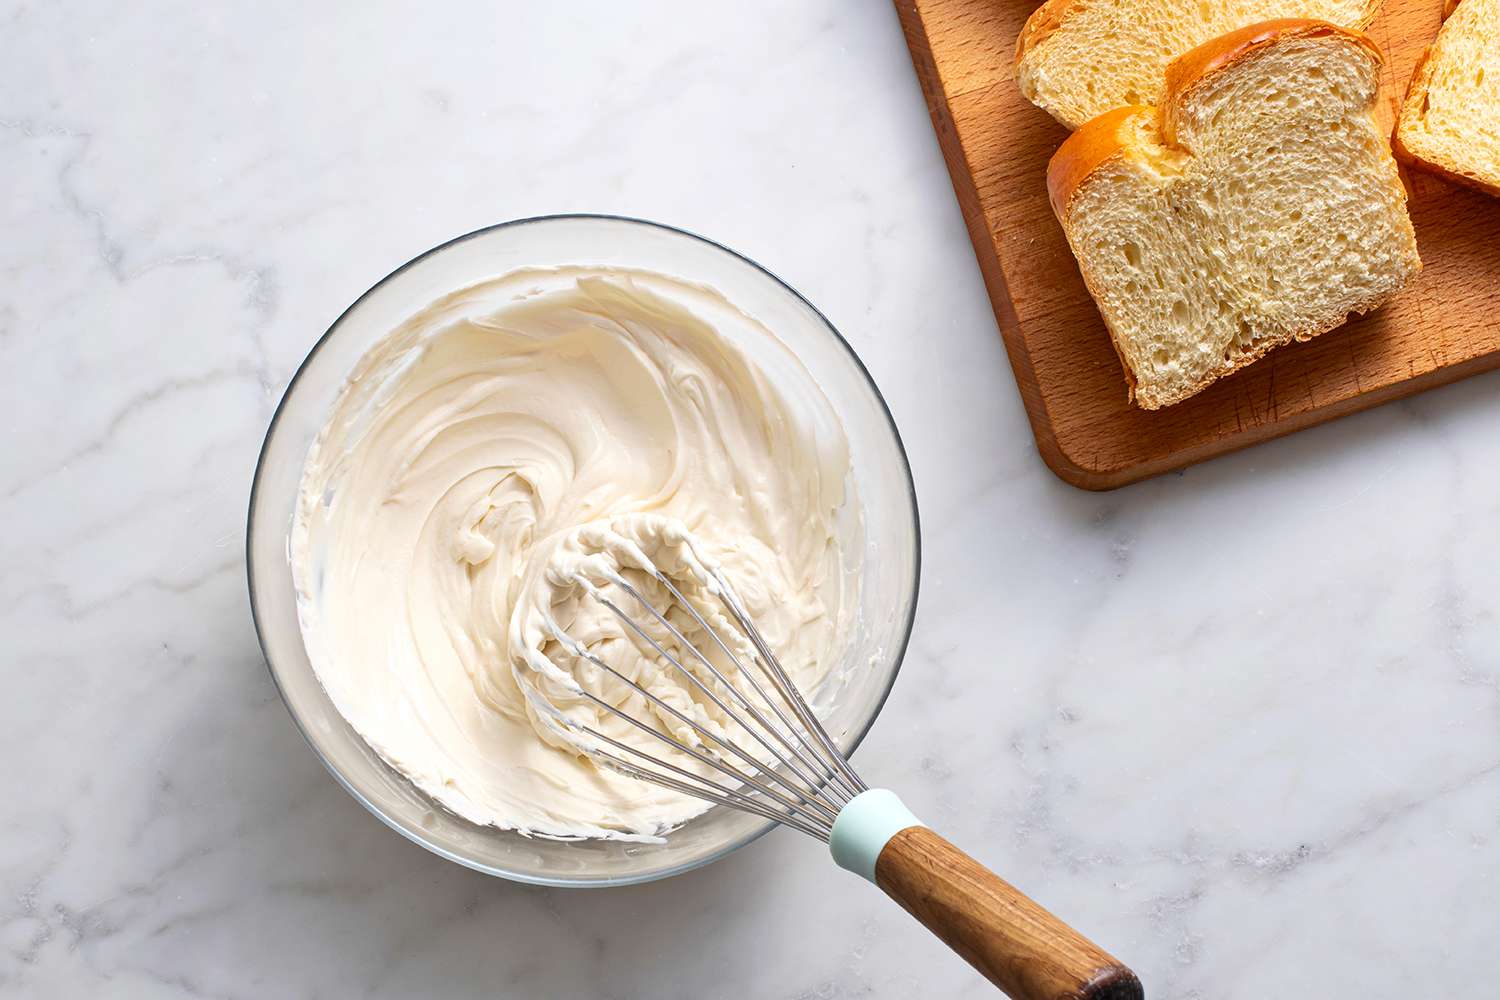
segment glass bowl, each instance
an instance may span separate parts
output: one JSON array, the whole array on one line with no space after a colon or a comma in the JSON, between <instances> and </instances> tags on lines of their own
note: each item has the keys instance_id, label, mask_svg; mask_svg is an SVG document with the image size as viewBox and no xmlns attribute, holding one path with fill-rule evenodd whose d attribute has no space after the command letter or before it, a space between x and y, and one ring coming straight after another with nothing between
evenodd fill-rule
<instances>
[{"instance_id":1,"label":"glass bowl","mask_svg":"<svg viewBox=\"0 0 1500 1000\"><path fill-rule=\"evenodd\" d=\"M796 354L840 416L849 439L859 516L844 518L852 527L844 549L860 560L861 589L858 615L849 646L828 676L843 678L827 727L846 753L852 752L872 724L893 684L910 635L917 596L920 550L917 510L908 461L887 407L862 363L826 318L789 286L752 261L700 236L641 220L595 215L566 215L519 220L482 229L432 249L387 276L350 306L318 341L289 384L268 430L254 478L247 531L247 559L252 615L271 674L297 726L331 772L352 795L386 824L431 851L482 872L532 884L591 886L629 884L667 877L719 859L770 830L771 821L716 807L655 844L548 840L470 823L435 804L384 762L344 720L324 692L305 653L288 560L288 534L306 452L328 415L345 377L365 351L420 307L455 289L522 267L599 265L653 270L718 289L725 297L762 323Z\"/></svg>"}]
</instances>

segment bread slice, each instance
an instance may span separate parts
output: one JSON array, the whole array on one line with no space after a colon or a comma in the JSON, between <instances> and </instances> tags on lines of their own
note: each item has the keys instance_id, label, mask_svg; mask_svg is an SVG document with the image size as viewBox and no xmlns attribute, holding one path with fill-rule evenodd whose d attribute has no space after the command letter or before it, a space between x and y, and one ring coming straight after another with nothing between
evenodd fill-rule
<instances>
[{"instance_id":1,"label":"bread slice","mask_svg":"<svg viewBox=\"0 0 1500 1000\"><path fill-rule=\"evenodd\" d=\"M1446 19L1435 40L1418 62L1403 106L1395 136L1396 152L1414 165L1500 197L1500 0L1462 0Z\"/></svg>"},{"instance_id":2,"label":"bread slice","mask_svg":"<svg viewBox=\"0 0 1500 1000\"><path fill-rule=\"evenodd\" d=\"M1160 108L1126 107L1104 114L1073 134L1054 155L1047 174L1051 200L1123 364L1134 401L1147 410L1174 404L1285 343L1311 338L1342 323L1349 313L1370 311L1403 286L1421 267L1395 160L1373 116L1382 56L1365 35L1317 21L1282 20L1241 29L1192 51L1170 65Z\"/></svg>"},{"instance_id":3,"label":"bread slice","mask_svg":"<svg viewBox=\"0 0 1500 1000\"><path fill-rule=\"evenodd\" d=\"M1159 103L1163 90L1165 68L1174 58L1213 38L1248 25L1276 18L1312 18L1361 29L1375 17L1382 0L1104 0L1047 0L1027 21L1017 41L1015 74L1022 94L1073 130L1105 111L1124 105Z\"/></svg>"}]
</instances>

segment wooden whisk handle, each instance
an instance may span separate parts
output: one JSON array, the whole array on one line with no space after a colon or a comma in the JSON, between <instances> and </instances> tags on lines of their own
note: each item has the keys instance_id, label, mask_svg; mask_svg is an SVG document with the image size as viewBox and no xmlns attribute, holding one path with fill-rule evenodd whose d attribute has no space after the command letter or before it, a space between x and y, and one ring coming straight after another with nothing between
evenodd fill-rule
<instances>
[{"instance_id":1,"label":"wooden whisk handle","mask_svg":"<svg viewBox=\"0 0 1500 1000\"><path fill-rule=\"evenodd\" d=\"M1131 970L968 855L925 826L910 826L894 834L875 859L875 884L1014 1000L1143 1000L1142 985Z\"/></svg>"},{"instance_id":2,"label":"wooden whisk handle","mask_svg":"<svg viewBox=\"0 0 1500 1000\"><path fill-rule=\"evenodd\" d=\"M1144 1000L1140 982L1131 970L919 821L891 790L870 789L853 796L838 814L828 842L833 859L839 866L876 884L944 942L1014 1000Z\"/></svg>"}]
</instances>

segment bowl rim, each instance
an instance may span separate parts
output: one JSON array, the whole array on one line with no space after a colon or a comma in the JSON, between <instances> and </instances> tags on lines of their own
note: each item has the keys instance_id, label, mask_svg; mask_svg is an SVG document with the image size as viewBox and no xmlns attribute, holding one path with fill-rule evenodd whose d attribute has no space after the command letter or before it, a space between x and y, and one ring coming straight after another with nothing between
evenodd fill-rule
<instances>
[{"instance_id":1,"label":"bowl rim","mask_svg":"<svg viewBox=\"0 0 1500 1000\"><path fill-rule=\"evenodd\" d=\"M918 501L908 453L888 403L862 359L827 316L788 282L754 259L708 237L680 227L631 216L606 213L578 212L529 216L487 225L437 244L390 271L346 307L314 343L289 380L273 412L257 456L248 503L245 539L246 576L252 620L266 669L293 724L324 767L355 800L389 828L424 849L474 871L523 884L562 888L592 888L643 884L679 875L717 862L764 836L779 824L769 819L714 853L658 871L623 877L555 878L512 871L472 859L430 841L415 830L409 829L370 801L320 749L284 689L269 652L256 595L256 561L254 553L262 474L270 445L287 404L312 361L345 322L375 292L417 264L467 242L501 230L562 221L592 220L641 226L684 237L735 258L751 266L809 309L842 349L874 395L896 448L904 478L912 524L913 558L910 605L901 629L888 679L867 720L853 735L846 756L852 757L883 710L900 672L911 640L920 593L922 546Z\"/></svg>"}]
</instances>

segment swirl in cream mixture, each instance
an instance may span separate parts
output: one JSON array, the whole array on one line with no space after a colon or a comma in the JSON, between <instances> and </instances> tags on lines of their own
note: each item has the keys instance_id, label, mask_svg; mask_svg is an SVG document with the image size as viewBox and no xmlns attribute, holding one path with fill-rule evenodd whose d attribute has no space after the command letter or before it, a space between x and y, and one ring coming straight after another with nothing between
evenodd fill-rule
<instances>
[{"instance_id":1,"label":"swirl in cream mixture","mask_svg":"<svg viewBox=\"0 0 1500 1000\"><path fill-rule=\"evenodd\" d=\"M848 444L835 414L809 374L770 332L711 290L654 273L600 268L522 270L457 292L425 307L367 353L350 378L307 459L292 536L291 558L305 643L317 675L339 711L383 758L445 807L472 821L552 837L654 838L706 809L695 799L597 767L538 719L516 679L536 638L536 602L560 601L544 579L547 566L603 532L659 555L686 530L704 555L719 564L799 688L813 690L835 664L857 603L852 576L836 538L849 480ZM683 705L690 694L621 639L617 621L568 606L570 630L646 686ZM603 710L571 703L568 712L612 733L622 732Z\"/></svg>"}]
</instances>

